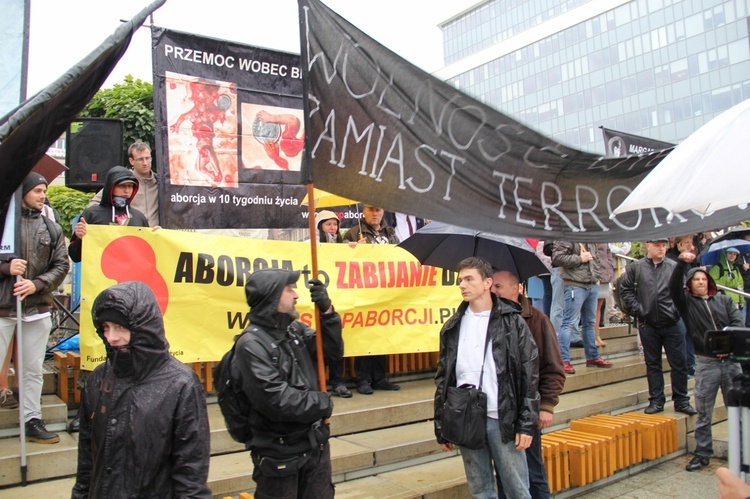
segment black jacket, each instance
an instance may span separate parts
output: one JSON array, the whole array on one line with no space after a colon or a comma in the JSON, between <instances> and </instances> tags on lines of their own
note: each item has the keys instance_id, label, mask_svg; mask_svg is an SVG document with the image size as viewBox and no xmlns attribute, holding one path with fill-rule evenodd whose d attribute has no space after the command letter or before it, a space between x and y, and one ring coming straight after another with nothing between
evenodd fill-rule
<instances>
[{"instance_id":1,"label":"black jacket","mask_svg":"<svg viewBox=\"0 0 750 499\"><path fill-rule=\"evenodd\" d=\"M498 388L498 413L503 443L514 441L516 433L531 435L537 426L540 398L537 390L538 378L538 351L527 325L521 315L521 306L515 303L492 295L493 305L487 332L491 335L493 357L496 365ZM434 421L435 433L439 444L448 442L442 437L442 410L445 403L446 387L457 385L456 371L459 331L462 317L469 304L463 301L456 313L444 325L440 333L440 349L438 366L435 378L436 388L434 407L435 411Z\"/></svg>"},{"instance_id":2,"label":"black jacket","mask_svg":"<svg viewBox=\"0 0 750 499\"><path fill-rule=\"evenodd\" d=\"M252 438L248 447L269 456L280 457L296 455L309 451L313 445L323 443L328 437L328 428L319 424L322 419L329 418L333 410L333 403L328 394L320 391L315 362L315 331L288 315L277 312L279 300L286 283L287 272L271 270L254 272L255 279L246 285L246 292L251 309L249 315L252 326L261 328L266 334L244 333L238 340L232 365L233 373L250 401L251 409L250 419ZM340 316L334 312L322 317L324 352L342 351Z\"/></svg>"},{"instance_id":3,"label":"black jacket","mask_svg":"<svg viewBox=\"0 0 750 499\"><path fill-rule=\"evenodd\" d=\"M210 450L210 436L204 391L194 372L170 355L159 308L151 290L142 282L126 282L102 291L93 305L92 314L99 336L103 338L100 315L104 309L115 309L128 319L131 335L129 353L118 352L107 345L107 362L97 367L86 381L80 408L80 426L77 475L71 498L209 498L213 497L207 485Z\"/></svg>"},{"instance_id":4,"label":"black jacket","mask_svg":"<svg viewBox=\"0 0 750 499\"><path fill-rule=\"evenodd\" d=\"M675 324L680 318L669 290L669 282L676 264L673 260L665 258L657 265L649 258L644 258L628 266L626 270L626 275L621 282L622 299L630 306L635 316L639 321L652 327L665 327ZM637 297L635 289L635 265L640 265L640 270L637 285Z\"/></svg>"},{"instance_id":5,"label":"black jacket","mask_svg":"<svg viewBox=\"0 0 750 499\"><path fill-rule=\"evenodd\" d=\"M696 355L707 355L706 346L706 332L712 330L720 330L727 326L738 327L744 327L744 320L740 311L734 304L730 297L717 292L717 287L712 277L700 268L692 268L687 273L687 283L683 285L685 269L691 264L680 261L676 266L673 272L669 283L669 287L675 306L684 320L692 339ZM704 299L693 294L690 288L690 280L697 271L703 271L708 279L708 297Z\"/></svg>"},{"instance_id":6,"label":"black jacket","mask_svg":"<svg viewBox=\"0 0 750 499\"><path fill-rule=\"evenodd\" d=\"M140 227L149 227L148 220L143 213L129 206L138 189L138 181L132 171L122 166L115 166L109 170L106 176L101 202L98 206L88 207L81 215L87 224L102 225L124 225ZM127 206L121 210L113 206L112 190L115 185L127 179L135 181L135 185ZM68 250L71 259L75 262L80 262L82 241L74 233L71 238Z\"/></svg>"}]
</instances>

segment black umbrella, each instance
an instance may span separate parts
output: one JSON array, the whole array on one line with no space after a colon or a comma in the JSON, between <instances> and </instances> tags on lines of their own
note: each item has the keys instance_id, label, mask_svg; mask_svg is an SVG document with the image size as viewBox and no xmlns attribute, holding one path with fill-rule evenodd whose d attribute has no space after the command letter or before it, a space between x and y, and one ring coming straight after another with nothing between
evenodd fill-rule
<instances>
[{"instance_id":1,"label":"black umbrella","mask_svg":"<svg viewBox=\"0 0 750 499\"><path fill-rule=\"evenodd\" d=\"M713 239L710 243L714 243L726 240L737 240L744 239L745 235L750 235L750 227L736 227Z\"/></svg>"},{"instance_id":2,"label":"black umbrella","mask_svg":"<svg viewBox=\"0 0 750 499\"><path fill-rule=\"evenodd\" d=\"M522 280L540 274L550 272L525 239L463 228L438 222L430 222L398 245L411 253L423 264L452 270L456 269L458 263L465 258L475 256L485 258L495 269L510 271Z\"/></svg>"}]
</instances>

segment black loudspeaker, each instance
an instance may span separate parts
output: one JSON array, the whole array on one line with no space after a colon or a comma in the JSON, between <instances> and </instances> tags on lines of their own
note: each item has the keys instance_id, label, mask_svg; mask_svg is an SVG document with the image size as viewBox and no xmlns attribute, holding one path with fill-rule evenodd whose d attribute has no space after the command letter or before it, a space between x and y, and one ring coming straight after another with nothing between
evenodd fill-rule
<instances>
[{"instance_id":1,"label":"black loudspeaker","mask_svg":"<svg viewBox=\"0 0 750 499\"><path fill-rule=\"evenodd\" d=\"M119 119L95 118L80 118L70 123L66 137L66 165L69 169L66 173L65 186L83 191L95 192L103 187L107 171L117 165L125 166L123 155L123 120Z\"/></svg>"}]
</instances>

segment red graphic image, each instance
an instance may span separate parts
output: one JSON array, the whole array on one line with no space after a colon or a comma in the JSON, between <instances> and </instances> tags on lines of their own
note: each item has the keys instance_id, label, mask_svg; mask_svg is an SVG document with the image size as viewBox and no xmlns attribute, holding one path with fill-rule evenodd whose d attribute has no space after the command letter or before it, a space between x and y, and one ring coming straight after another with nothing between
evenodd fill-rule
<instances>
[{"instance_id":1,"label":"red graphic image","mask_svg":"<svg viewBox=\"0 0 750 499\"><path fill-rule=\"evenodd\" d=\"M241 107L243 134L242 140L243 156L242 163L244 168L273 170L278 169L286 171L300 171L301 157L300 153L304 147L304 130L302 126L302 110L269 106L262 106L255 104L243 103Z\"/></svg>"},{"instance_id":2,"label":"red graphic image","mask_svg":"<svg viewBox=\"0 0 750 499\"><path fill-rule=\"evenodd\" d=\"M174 185L237 186L237 141L236 88L233 83L219 82L168 73L167 102L168 120L172 123L169 127L169 148L171 179ZM189 133L182 125L186 120L190 123Z\"/></svg>"},{"instance_id":3,"label":"red graphic image","mask_svg":"<svg viewBox=\"0 0 750 499\"><path fill-rule=\"evenodd\" d=\"M104 249L101 260L101 268L104 276L119 283L130 281L141 281L150 287L154 294L162 314L166 313L169 300L169 292L166 282L157 270L155 253L150 245L141 238L134 236L124 236L113 241Z\"/></svg>"}]
</instances>

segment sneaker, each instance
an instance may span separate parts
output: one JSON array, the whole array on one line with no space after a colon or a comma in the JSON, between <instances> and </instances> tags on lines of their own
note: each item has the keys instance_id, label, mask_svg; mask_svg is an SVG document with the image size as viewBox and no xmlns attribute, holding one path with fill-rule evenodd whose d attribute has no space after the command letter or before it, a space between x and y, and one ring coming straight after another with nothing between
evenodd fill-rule
<instances>
[{"instance_id":1,"label":"sneaker","mask_svg":"<svg viewBox=\"0 0 750 499\"><path fill-rule=\"evenodd\" d=\"M392 383L386 379L382 379L372 384L372 388L379 390L392 391L396 391L400 390L400 385Z\"/></svg>"},{"instance_id":2,"label":"sneaker","mask_svg":"<svg viewBox=\"0 0 750 499\"><path fill-rule=\"evenodd\" d=\"M34 418L25 423L26 441L29 442L33 442L45 444L53 444L60 441L60 435L47 431L41 419Z\"/></svg>"},{"instance_id":3,"label":"sneaker","mask_svg":"<svg viewBox=\"0 0 750 499\"><path fill-rule=\"evenodd\" d=\"M14 409L19 406L18 402L13 392L10 388L5 388L0 391L0 408L7 409Z\"/></svg>"},{"instance_id":4,"label":"sneaker","mask_svg":"<svg viewBox=\"0 0 750 499\"><path fill-rule=\"evenodd\" d=\"M357 392L364 395L369 395L373 394L373 389L369 382L361 382L357 387Z\"/></svg>"},{"instance_id":5,"label":"sneaker","mask_svg":"<svg viewBox=\"0 0 750 499\"><path fill-rule=\"evenodd\" d=\"M695 415L699 412L698 411L688 403L677 406L673 409L677 412L679 412L683 413L687 415Z\"/></svg>"},{"instance_id":6,"label":"sneaker","mask_svg":"<svg viewBox=\"0 0 750 499\"><path fill-rule=\"evenodd\" d=\"M586 361L586 367L611 368L614 365L610 362L606 361L600 357L595 359Z\"/></svg>"},{"instance_id":7,"label":"sneaker","mask_svg":"<svg viewBox=\"0 0 750 499\"><path fill-rule=\"evenodd\" d=\"M575 369L570 362L564 360L563 364L564 368L564 372L567 374L574 374L576 373Z\"/></svg>"},{"instance_id":8,"label":"sneaker","mask_svg":"<svg viewBox=\"0 0 750 499\"><path fill-rule=\"evenodd\" d=\"M663 404L659 404L652 402L644 409L644 414L655 414L661 412L663 412L664 408Z\"/></svg>"},{"instance_id":9,"label":"sneaker","mask_svg":"<svg viewBox=\"0 0 750 499\"><path fill-rule=\"evenodd\" d=\"M686 466L686 471L695 471L699 470L704 467L708 466L710 461L709 458L703 457L695 455Z\"/></svg>"},{"instance_id":10,"label":"sneaker","mask_svg":"<svg viewBox=\"0 0 750 499\"><path fill-rule=\"evenodd\" d=\"M332 391L333 394L338 396L342 398L351 398L352 394L350 390L344 385L339 385L335 387L334 387Z\"/></svg>"}]
</instances>

